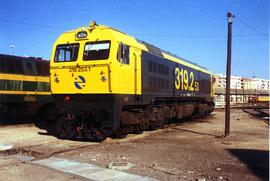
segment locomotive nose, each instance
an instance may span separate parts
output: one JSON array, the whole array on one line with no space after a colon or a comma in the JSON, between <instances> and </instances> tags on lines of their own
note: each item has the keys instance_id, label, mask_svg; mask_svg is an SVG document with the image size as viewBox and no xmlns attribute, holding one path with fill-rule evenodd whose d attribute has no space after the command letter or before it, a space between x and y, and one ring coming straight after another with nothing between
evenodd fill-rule
<instances>
[{"instance_id":1,"label":"locomotive nose","mask_svg":"<svg viewBox=\"0 0 270 181\"><path fill-rule=\"evenodd\" d=\"M110 69L110 65L106 65L99 66L91 65L87 66L79 65L74 68L74 67L70 66L66 66L66 67L61 69L61 73L60 73L56 76L51 76L51 83L52 91L57 94L105 94L110 93L112 92L111 87L110 75L111 73Z\"/></svg>"}]
</instances>

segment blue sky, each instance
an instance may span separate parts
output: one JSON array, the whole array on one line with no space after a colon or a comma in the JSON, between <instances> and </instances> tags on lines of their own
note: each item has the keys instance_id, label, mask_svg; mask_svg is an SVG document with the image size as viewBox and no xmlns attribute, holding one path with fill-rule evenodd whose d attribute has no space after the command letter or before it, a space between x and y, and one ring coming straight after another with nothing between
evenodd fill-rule
<instances>
[{"instance_id":1,"label":"blue sky","mask_svg":"<svg viewBox=\"0 0 270 181\"><path fill-rule=\"evenodd\" d=\"M238 17L234 20L233 27L232 60L232 75L237 75L246 77L250 77L254 76L262 78L269 78L269 4L268 0L166 0L161 1L155 0L84 0L77 1L73 0L45 0L41 1L31 0L0 0L0 53L24 56L24 55L40 57L49 59L51 55L51 49L54 42L60 34L64 31L87 25L91 20L95 20L99 24L104 24L113 27L168 51L205 67L215 73L220 73L225 74L226 70L227 27L226 12L231 11ZM11 44L16 47L10 48Z\"/></svg>"}]
</instances>

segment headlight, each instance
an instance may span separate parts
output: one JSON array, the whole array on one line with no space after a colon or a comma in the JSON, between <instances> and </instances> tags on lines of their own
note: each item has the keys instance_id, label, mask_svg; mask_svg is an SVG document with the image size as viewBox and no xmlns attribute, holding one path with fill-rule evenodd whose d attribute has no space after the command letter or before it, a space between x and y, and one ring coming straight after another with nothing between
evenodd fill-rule
<instances>
[{"instance_id":1,"label":"headlight","mask_svg":"<svg viewBox=\"0 0 270 181\"><path fill-rule=\"evenodd\" d=\"M61 80L57 77L55 77L54 81L57 83L61 82L59 81Z\"/></svg>"},{"instance_id":2,"label":"headlight","mask_svg":"<svg viewBox=\"0 0 270 181\"><path fill-rule=\"evenodd\" d=\"M107 77L103 75L101 78L102 83L103 82L106 82L107 78Z\"/></svg>"},{"instance_id":3,"label":"headlight","mask_svg":"<svg viewBox=\"0 0 270 181\"><path fill-rule=\"evenodd\" d=\"M78 32L76 36L77 36L78 39L85 38L87 37L87 32L85 31L81 31L79 32Z\"/></svg>"}]
</instances>

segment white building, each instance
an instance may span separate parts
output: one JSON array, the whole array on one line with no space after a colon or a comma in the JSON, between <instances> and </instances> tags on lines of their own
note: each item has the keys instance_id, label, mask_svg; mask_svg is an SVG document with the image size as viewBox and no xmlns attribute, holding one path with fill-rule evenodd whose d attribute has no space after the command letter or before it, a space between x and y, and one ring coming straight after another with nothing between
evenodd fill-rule
<instances>
[{"instance_id":1,"label":"white building","mask_svg":"<svg viewBox=\"0 0 270 181\"><path fill-rule=\"evenodd\" d=\"M241 89L264 90L269 90L270 88L270 82L268 79L254 78L248 78L237 76L231 76L230 88L233 89ZM214 86L220 88L226 88L226 76L221 74L218 74L214 75L215 79Z\"/></svg>"},{"instance_id":2,"label":"white building","mask_svg":"<svg viewBox=\"0 0 270 181\"><path fill-rule=\"evenodd\" d=\"M251 80L252 82L251 89L260 90L269 90L269 80L257 78L252 78Z\"/></svg>"},{"instance_id":3,"label":"white building","mask_svg":"<svg viewBox=\"0 0 270 181\"><path fill-rule=\"evenodd\" d=\"M270 86L269 85L270 81L266 79L256 78L246 78L238 76L231 76L231 81L230 85L231 93L231 104L234 105L238 105L242 103L242 104L248 102L250 97L254 96L263 95L269 95L269 90ZM222 108L225 104L226 80L226 76L225 76L221 74L218 74L214 75L214 84L215 94L214 98L215 100L216 106L221 106Z\"/></svg>"},{"instance_id":4,"label":"white building","mask_svg":"<svg viewBox=\"0 0 270 181\"><path fill-rule=\"evenodd\" d=\"M230 88L233 89L241 89L242 81L242 77L238 76L231 76Z\"/></svg>"}]
</instances>

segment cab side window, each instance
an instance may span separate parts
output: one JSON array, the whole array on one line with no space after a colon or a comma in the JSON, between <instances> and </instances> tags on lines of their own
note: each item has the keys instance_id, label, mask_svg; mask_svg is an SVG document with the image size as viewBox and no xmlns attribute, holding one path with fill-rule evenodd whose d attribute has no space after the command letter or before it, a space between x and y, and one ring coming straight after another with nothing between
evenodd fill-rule
<instances>
[{"instance_id":1,"label":"cab side window","mask_svg":"<svg viewBox=\"0 0 270 181\"><path fill-rule=\"evenodd\" d=\"M128 64L130 63L129 56L129 46L122 43L120 43L118 48L117 59L121 64Z\"/></svg>"}]
</instances>

